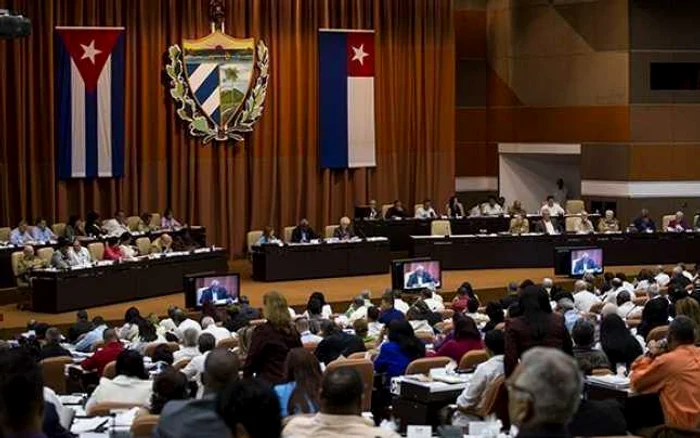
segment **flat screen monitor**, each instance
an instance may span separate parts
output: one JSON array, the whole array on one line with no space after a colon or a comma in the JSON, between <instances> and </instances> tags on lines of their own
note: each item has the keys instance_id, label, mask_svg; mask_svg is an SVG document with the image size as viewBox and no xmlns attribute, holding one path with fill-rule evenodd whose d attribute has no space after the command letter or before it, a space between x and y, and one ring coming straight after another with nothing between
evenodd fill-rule
<instances>
[{"instance_id":1,"label":"flat screen monitor","mask_svg":"<svg viewBox=\"0 0 700 438\"><path fill-rule=\"evenodd\" d=\"M436 288L440 288L442 282L440 262L426 258L416 258L412 259L402 259L392 261L392 288L396 290L417 290L428 287Z\"/></svg>"},{"instance_id":2,"label":"flat screen monitor","mask_svg":"<svg viewBox=\"0 0 700 438\"><path fill-rule=\"evenodd\" d=\"M209 273L186 276L184 280L185 300L187 308L201 308L205 302L210 302L216 306L225 306L237 302L240 291L240 279L239 274L222 274Z\"/></svg>"},{"instance_id":3,"label":"flat screen monitor","mask_svg":"<svg viewBox=\"0 0 700 438\"><path fill-rule=\"evenodd\" d=\"M582 276L587 273L600 274L603 272L603 250L599 248L572 248L570 255L570 275L576 277Z\"/></svg>"}]
</instances>

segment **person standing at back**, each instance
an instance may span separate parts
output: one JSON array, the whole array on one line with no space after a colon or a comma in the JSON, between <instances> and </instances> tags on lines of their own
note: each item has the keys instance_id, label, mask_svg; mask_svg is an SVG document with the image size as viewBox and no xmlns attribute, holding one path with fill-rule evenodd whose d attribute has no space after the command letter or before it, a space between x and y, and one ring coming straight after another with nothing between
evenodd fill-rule
<instances>
[{"instance_id":1,"label":"person standing at back","mask_svg":"<svg viewBox=\"0 0 700 438\"><path fill-rule=\"evenodd\" d=\"M568 190L564 184L563 178L558 178L556 182L556 188L552 194L554 201L560 205L564 206L568 198Z\"/></svg>"},{"instance_id":2,"label":"person standing at back","mask_svg":"<svg viewBox=\"0 0 700 438\"><path fill-rule=\"evenodd\" d=\"M520 358L524 352L535 346L545 346L560 349L570 355L573 355L573 345L568 331L565 326L564 319L561 315L553 313L547 299L540 297L540 293L546 295L544 291L540 292L540 288L534 285L527 287L523 290L519 299L519 306L522 316L506 319L505 336L505 358L504 363L506 376L512 374Z\"/></svg>"},{"instance_id":3,"label":"person standing at back","mask_svg":"<svg viewBox=\"0 0 700 438\"><path fill-rule=\"evenodd\" d=\"M247 355L243 371L245 377L257 377L272 385L284 382L285 369L284 365L287 355L292 348L303 347L299 334L293 326L288 308L287 300L280 293L273 291L265 294L263 298L264 307L263 312L266 322L256 327L253 332L250 348Z\"/></svg>"}]
</instances>

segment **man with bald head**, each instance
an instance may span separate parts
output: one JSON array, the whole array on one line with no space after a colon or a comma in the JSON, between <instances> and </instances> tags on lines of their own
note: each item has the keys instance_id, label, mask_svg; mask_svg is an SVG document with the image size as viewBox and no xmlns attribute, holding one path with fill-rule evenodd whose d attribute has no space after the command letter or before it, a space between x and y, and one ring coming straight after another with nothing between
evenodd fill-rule
<instances>
[{"instance_id":1,"label":"man with bald head","mask_svg":"<svg viewBox=\"0 0 700 438\"><path fill-rule=\"evenodd\" d=\"M173 243L173 239L169 234L165 233L158 238L152 242L150 252L152 254L165 254L173 252L173 248L172 247Z\"/></svg>"},{"instance_id":2,"label":"man with bald head","mask_svg":"<svg viewBox=\"0 0 700 438\"><path fill-rule=\"evenodd\" d=\"M339 226L334 230L333 237L342 240L349 240L355 237L354 231L351 226L351 221L349 217L342 217L339 222Z\"/></svg>"},{"instance_id":3,"label":"man with bald head","mask_svg":"<svg viewBox=\"0 0 700 438\"><path fill-rule=\"evenodd\" d=\"M320 413L313 416L293 416L283 431L283 436L299 438L333 438L337 437L354 438L396 438L400 436L392 431L378 428L374 426L373 422L362 417L363 382L358 372L352 368L340 368L324 373L321 389L320 400Z\"/></svg>"},{"instance_id":4,"label":"man with bald head","mask_svg":"<svg viewBox=\"0 0 700 438\"><path fill-rule=\"evenodd\" d=\"M166 404L161 413L159 422L153 436L157 438L182 438L194 436L208 438L230 437L226 424L217 413L217 396L225 388L227 384L237 379L240 366L238 356L226 349L215 349L210 352L206 359L202 376L202 383L204 387L204 394L201 399L172 401Z\"/></svg>"}]
</instances>

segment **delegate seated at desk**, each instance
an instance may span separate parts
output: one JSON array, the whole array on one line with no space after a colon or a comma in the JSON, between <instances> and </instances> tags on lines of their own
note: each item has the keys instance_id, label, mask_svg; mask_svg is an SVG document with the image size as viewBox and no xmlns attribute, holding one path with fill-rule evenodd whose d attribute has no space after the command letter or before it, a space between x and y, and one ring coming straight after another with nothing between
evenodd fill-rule
<instances>
[{"instance_id":1,"label":"delegate seated at desk","mask_svg":"<svg viewBox=\"0 0 700 438\"><path fill-rule=\"evenodd\" d=\"M480 206L480 212L482 216L494 216L503 215L504 213L502 206L498 204L497 200L495 196L489 196L487 202Z\"/></svg>"},{"instance_id":2,"label":"delegate seated at desk","mask_svg":"<svg viewBox=\"0 0 700 438\"><path fill-rule=\"evenodd\" d=\"M639 232L655 232L656 228L654 221L649 217L649 213L648 209L642 209L641 215L634 220L632 225L634 229Z\"/></svg>"},{"instance_id":3,"label":"delegate seated at desk","mask_svg":"<svg viewBox=\"0 0 700 438\"><path fill-rule=\"evenodd\" d=\"M392 207L387 210L385 215L385 219L402 219L406 217L406 214L403 208L401 200L395 200Z\"/></svg>"},{"instance_id":4,"label":"delegate seated at desk","mask_svg":"<svg viewBox=\"0 0 700 438\"><path fill-rule=\"evenodd\" d=\"M201 290L200 302L198 303L201 305L205 303L210 302L217 304L229 304L233 302L233 299L230 294L228 290L223 285L222 287L218 280L213 280L210 285L210 286Z\"/></svg>"},{"instance_id":5,"label":"delegate seated at desk","mask_svg":"<svg viewBox=\"0 0 700 438\"><path fill-rule=\"evenodd\" d=\"M551 213L547 208L543 208L541 212L542 216L542 220L535 224L535 232L540 233L552 235L557 234L561 234L562 230L561 226L551 218Z\"/></svg>"},{"instance_id":6,"label":"delegate seated at desk","mask_svg":"<svg viewBox=\"0 0 700 438\"><path fill-rule=\"evenodd\" d=\"M415 212L415 218L420 219L427 219L435 218L439 217L432 206L432 201L428 199L423 201L422 205L417 208Z\"/></svg>"},{"instance_id":7,"label":"delegate seated at desk","mask_svg":"<svg viewBox=\"0 0 700 438\"><path fill-rule=\"evenodd\" d=\"M435 285L437 284L436 278L435 280L430 273L425 270L424 266L418 265L414 272L408 274L406 282L406 288L413 288L422 286Z\"/></svg>"},{"instance_id":8,"label":"delegate seated at desk","mask_svg":"<svg viewBox=\"0 0 700 438\"><path fill-rule=\"evenodd\" d=\"M46 220L42 218L38 218L32 232L32 237L34 241L41 242L46 242L57 239L56 236L53 232L47 225Z\"/></svg>"},{"instance_id":9,"label":"delegate seated at desk","mask_svg":"<svg viewBox=\"0 0 700 438\"><path fill-rule=\"evenodd\" d=\"M339 226L333 231L333 237L342 240L349 240L355 237L355 234L352 228L350 227L351 221L348 217L343 217L340 219Z\"/></svg>"},{"instance_id":10,"label":"delegate seated at desk","mask_svg":"<svg viewBox=\"0 0 700 438\"><path fill-rule=\"evenodd\" d=\"M318 236L314 230L310 227L308 219L302 218L298 226L293 229L291 237L291 243L307 243L313 240L318 238Z\"/></svg>"},{"instance_id":11,"label":"delegate seated at desk","mask_svg":"<svg viewBox=\"0 0 700 438\"><path fill-rule=\"evenodd\" d=\"M277 244L281 241L275 236L274 228L270 226L264 226L263 233L256 243L255 245L258 246L269 244Z\"/></svg>"},{"instance_id":12,"label":"delegate seated at desk","mask_svg":"<svg viewBox=\"0 0 700 438\"><path fill-rule=\"evenodd\" d=\"M72 266L86 266L91 264L92 258L88 250L84 246L83 248L80 240L76 239L72 241L72 246L68 253L69 264Z\"/></svg>"},{"instance_id":13,"label":"delegate seated at desk","mask_svg":"<svg viewBox=\"0 0 700 438\"><path fill-rule=\"evenodd\" d=\"M573 262L573 275L582 275L586 273L595 273L600 271L601 269L600 265L594 260L590 258L589 254L586 252L584 252L581 257Z\"/></svg>"},{"instance_id":14,"label":"delegate seated at desk","mask_svg":"<svg viewBox=\"0 0 700 438\"><path fill-rule=\"evenodd\" d=\"M69 248L71 248L65 238L59 238L58 242L58 246L57 250L53 254L51 260L51 267L58 269L68 269L70 266Z\"/></svg>"},{"instance_id":15,"label":"delegate seated at desk","mask_svg":"<svg viewBox=\"0 0 700 438\"><path fill-rule=\"evenodd\" d=\"M542 216L546 208L552 216L564 216L566 213L563 207L554 201L554 197L550 195L546 199L545 203L541 206L540 213Z\"/></svg>"},{"instance_id":16,"label":"delegate seated at desk","mask_svg":"<svg viewBox=\"0 0 700 438\"><path fill-rule=\"evenodd\" d=\"M29 232L28 224L26 220L22 219L18 224L18 225L15 229L11 230L10 237L10 243L16 245L21 245L32 242L33 238Z\"/></svg>"},{"instance_id":17,"label":"delegate seated at desk","mask_svg":"<svg viewBox=\"0 0 700 438\"><path fill-rule=\"evenodd\" d=\"M687 222L684 218L684 214L682 211L678 211L675 215L674 219L671 220L668 225L666 231L671 232L682 232L691 229L691 228Z\"/></svg>"},{"instance_id":18,"label":"delegate seated at desk","mask_svg":"<svg viewBox=\"0 0 700 438\"><path fill-rule=\"evenodd\" d=\"M464 217L466 216L464 208L457 197L458 196L451 196L446 206L447 215L452 218Z\"/></svg>"}]
</instances>

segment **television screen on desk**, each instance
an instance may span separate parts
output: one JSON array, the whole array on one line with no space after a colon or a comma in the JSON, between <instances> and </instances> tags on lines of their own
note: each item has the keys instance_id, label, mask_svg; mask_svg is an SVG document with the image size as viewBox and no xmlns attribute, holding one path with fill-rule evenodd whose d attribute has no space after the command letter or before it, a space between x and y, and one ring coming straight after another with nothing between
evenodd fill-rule
<instances>
[{"instance_id":1,"label":"television screen on desk","mask_svg":"<svg viewBox=\"0 0 700 438\"><path fill-rule=\"evenodd\" d=\"M404 259L392 261L392 288L395 290L417 290L428 287L440 288L442 279L440 262L426 258L416 258L414 259Z\"/></svg>"},{"instance_id":2,"label":"television screen on desk","mask_svg":"<svg viewBox=\"0 0 700 438\"><path fill-rule=\"evenodd\" d=\"M580 277L587 273L599 274L603 272L604 267L603 258L603 249L595 247L556 247L554 255L554 267L555 275L560 275L576 277Z\"/></svg>"},{"instance_id":3,"label":"television screen on desk","mask_svg":"<svg viewBox=\"0 0 700 438\"><path fill-rule=\"evenodd\" d=\"M239 274L219 274L209 273L187 276L184 279L185 300L187 308L201 308L205 302L211 302L216 306L223 306L238 302L240 283Z\"/></svg>"}]
</instances>

